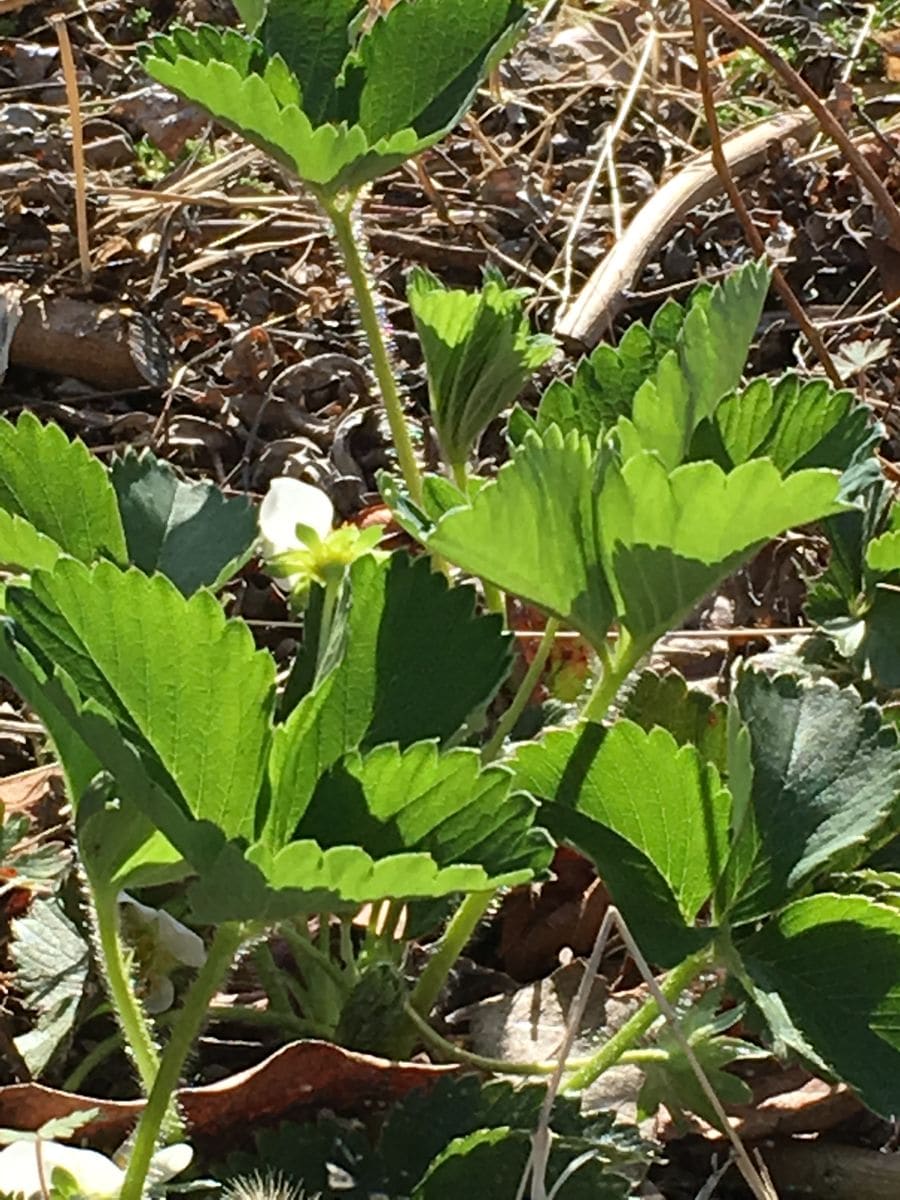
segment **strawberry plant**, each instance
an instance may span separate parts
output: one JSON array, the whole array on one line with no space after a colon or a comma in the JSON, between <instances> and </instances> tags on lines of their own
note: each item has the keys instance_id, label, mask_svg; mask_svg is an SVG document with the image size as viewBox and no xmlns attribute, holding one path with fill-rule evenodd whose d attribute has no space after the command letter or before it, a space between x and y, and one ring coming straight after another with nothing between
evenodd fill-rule
<instances>
[{"instance_id":1,"label":"strawberry plant","mask_svg":"<svg viewBox=\"0 0 900 1200\"><path fill-rule=\"evenodd\" d=\"M835 549L820 595L865 624L859 643L891 640L868 601L899 572L894 512L879 486L869 413L819 380L742 380L768 284L768 270L753 263L591 354L569 380L550 383L534 415L512 402L553 348L524 319L523 294L490 273L479 294L460 293L416 272L408 293L428 372L431 409L446 472L420 473L358 245L352 212L362 186L435 141L456 121L525 18L517 0L404 0L374 19L358 0L240 0L246 30L177 29L149 45L146 70L264 148L308 187L330 219L354 285L395 444L401 478L381 474L381 494L423 553L385 552L372 531L338 525L329 499L299 480L276 480L259 511L205 483L187 483L151 455L117 457L108 469L50 423L0 421L0 560L7 567L0 670L44 724L66 775L102 974L146 1098L120 1191L125 1200L140 1198L160 1139L174 1144L183 1132L174 1097L189 1052L235 955L250 951L282 1027L401 1058L436 1036L427 1022L452 967L499 890L547 876L555 843L571 844L594 862L642 955L665 972L661 999L680 1003L693 1060L659 1028L660 1000L652 995L595 1054L564 1072L563 1090L577 1092L617 1062L640 1062L648 1036L657 1037L640 1102L720 1117L693 1071L726 1100L745 1095L727 1065L754 1052L717 1014L719 992L695 998L714 974L757 1013L773 1045L852 1085L876 1113L896 1112L900 1071L900 912L876 856L892 852L898 830L900 743L876 704L824 677L746 667L733 678L723 740L704 733L710 700L634 670L707 594L785 529L823 522ZM401 1186L417 1198L448 1194L488 1168L509 1179L527 1167L536 1088L474 1095ZM162 1044L133 980L120 894L163 883L178 891L188 922L211 933L179 960L197 971ZM227 617L217 592L254 553L303 615L303 641L285 678L242 620ZM623 1152L604 1126L586 1133L566 1098L553 1109L551 1173L565 1196L627 1193ZM578 632L595 654L593 685L564 725L511 740L561 627ZM513 663L506 597L545 613L547 632L508 706L495 712ZM508 413L509 459L491 479L472 472L474 453L487 425ZM277 969L265 939L276 928L290 947L302 981ZM413 971L407 943L444 926L423 969ZM393 1180L388 1129L370 1173ZM385 916L355 939L353 921L364 907ZM154 983L171 1000L161 964L151 954ZM568 1168L583 1152L593 1164L582 1180ZM547 1064L515 1064L519 1073L547 1074ZM437 38L443 48L439 70L426 49Z\"/></svg>"}]
</instances>

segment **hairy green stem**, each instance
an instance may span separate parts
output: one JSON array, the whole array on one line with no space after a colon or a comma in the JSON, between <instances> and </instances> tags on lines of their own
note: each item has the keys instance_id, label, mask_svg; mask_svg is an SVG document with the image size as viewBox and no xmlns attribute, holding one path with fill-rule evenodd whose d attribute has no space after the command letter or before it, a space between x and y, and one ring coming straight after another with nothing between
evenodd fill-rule
<instances>
[{"instance_id":1,"label":"hairy green stem","mask_svg":"<svg viewBox=\"0 0 900 1200\"><path fill-rule=\"evenodd\" d=\"M582 711L582 717L591 722L599 723L604 719L624 681L649 647L633 642L626 630L622 629L615 649L611 654L606 646L599 650L602 666L602 673Z\"/></svg>"},{"instance_id":2,"label":"hairy green stem","mask_svg":"<svg viewBox=\"0 0 900 1200\"><path fill-rule=\"evenodd\" d=\"M442 1036L407 1003L404 1007L407 1016L420 1035L422 1040L446 1061L465 1064L490 1073L521 1076L551 1076L556 1070L559 1064L555 1061L519 1062L489 1057L465 1050L455 1045ZM670 1057L667 1051L654 1048L625 1051L619 1059L620 1065L667 1061ZM566 1069L574 1070L588 1065L593 1059L570 1059Z\"/></svg>"},{"instance_id":3,"label":"hairy green stem","mask_svg":"<svg viewBox=\"0 0 900 1200\"><path fill-rule=\"evenodd\" d=\"M284 975L276 963L270 947L267 942L261 942L253 947L252 956L258 978L268 997L271 1008L286 1018L293 1016L294 1012Z\"/></svg>"},{"instance_id":4,"label":"hairy green stem","mask_svg":"<svg viewBox=\"0 0 900 1200\"><path fill-rule=\"evenodd\" d=\"M336 965L331 957L314 944L308 936L304 936L302 929L287 921L281 928L281 932L287 941L298 965L302 967L303 961L314 964L341 992L346 990L347 982L340 968Z\"/></svg>"},{"instance_id":5,"label":"hairy green stem","mask_svg":"<svg viewBox=\"0 0 900 1200\"><path fill-rule=\"evenodd\" d=\"M540 679L548 658L552 650L560 622L555 618L549 618L533 659L521 681L512 701L500 719L492 737L482 750L482 763L487 764L497 757L505 739L515 726L523 712L534 689Z\"/></svg>"},{"instance_id":6,"label":"hairy green stem","mask_svg":"<svg viewBox=\"0 0 900 1200\"><path fill-rule=\"evenodd\" d=\"M185 1061L206 1018L209 1006L243 940L243 925L234 922L224 924L219 927L209 948L206 960L188 993L173 1025L171 1036L161 1056L158 1073L137 1127L120 1200L141 1200L152 1157L168 1110L174 1100L179 1080Z\"/></svg>"},{"instance_id":7,"label":"hairy green stem","mask_svg":"<svg viewBox=\"0 0 900 1200\"><path fill-rule=\"evenodd\" d=\"M566 1091L582 1091L607 1070L621 1061L625 1053L636 1049L635 1043L646 1034L660 1014L660 1008L652 995L619 1029L588 1062L568 1076L564 1085ZM669 972L660 987L663 996L670 1001L676 1000L682 993L709 964L711 955L709 948L705 948L701 951L690 956Z\"/></svg>"},{"instance_id":8,"label":"hairy green stem","mask_svg":"<svg viewBox=\"0 0 900 1200\"><path fill-rule=\"evenodd\" d=\"M453 965L492 901L496 892L492 890L469 894L463 901L450 921L444 933L415 986L410 1001L415 1011L424 1018L429 1014Z\"/></svg>"},{"instance_id":9,"label":"hairy green stem","mask_svg":"<svg viewBox=\"0 0 900 1200\"><path fill-rule=\"evenodd\" d=\"M146 1015L135 993L119 930L118 889L92 886L97 933L104 964L104 972L113 1009L138 1072L143 1091L147 1094L154 1084L159 1067L159 1056Z\"/></svg>"},{"instance_id":10,"label":"hairy green stem","mask_svg":"<svg viewBox=\"0 0 900 1200\"><path fill-rule=\"evenodd\" d=\"M375 304L367 270L354 234L352 216L352 202L344 208L319 198L332 224L335 236L356 297L361 323L367 338L372 361L403 478L412 499L419 504L422 499L422 478L417 464L396 381L393 372Z\"/></svg>"}]
</instances>

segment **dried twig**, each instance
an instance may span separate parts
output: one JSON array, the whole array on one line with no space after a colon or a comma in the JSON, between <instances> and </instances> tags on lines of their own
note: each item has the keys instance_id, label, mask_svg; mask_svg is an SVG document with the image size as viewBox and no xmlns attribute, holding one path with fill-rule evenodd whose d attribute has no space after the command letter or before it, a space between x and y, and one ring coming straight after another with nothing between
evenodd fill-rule
<instances>
[{"instance_id":1,"label":"dried twig","mask_svg":"<svg viewBox=\"0 0 900 1200\"><path fill-rule=\"evenodd\" d=\"M670 231L677 227L685 215L702 203L721 192L722 185L707 151L680 168L642 207L632 219L623 237L602 260L573 302L557 316L555 333L591 348L598 342L613 319L627 305L629 293L643 269ZM765 161L769 142L790 137L803 141L811 138L815 131L815 120L804 113L784 113L727 138L723 146L732 175L741 176L759 168Z\"/></svg>"},{"instance_id":2,"label":"dried twig","mask_svg":"<svg viewBox=\"0 0 900 1200\"><path fill-rule=\"evenodd\" d=\"M86 285L90 283L92 276L87 215L85 162L84 161L82 120L76 70L67 25L64 17L55 13L47 19L57 34L60 51L60 56L70 114L70 121L72 136L72 155L75 186L76 224L82 283Z\"/></svg>"},{"instance_id":3,"label":"dried twig","mask_svg":"<svg viewBox=\"0 0 900 1200\"><path fill-rule=\"evenodd\" d=\"M751 248L756 256L762 258L767 256L765 245L730 171L723 146L708 63L708 43L705 23L699 0L689 0L691 20L700 89L709 134L712 160L722 184L739 219ZM783 301L809 342L832 383L838 388L842 387L842 380L822 337L807 315L801 303L778 266L772 263L772 281Z\"/></svg>"},{"instance_id":4,"label":"dried twig","mask_svg":"<svg viewBox=\"0 0 900 1200\"><path fill-rule=\"evenodd\" d=\"M891 241L900 247L900 211L884 183L872 166L859 151L853 140L821 99L793 68L762 38L747 26L732 12L716 0L697 0L704 10L724 29L743 44L751 48L765 60L814 115L823 129L838 145L847 161L867 189L882 212L890 228Z\"/></svg>"}]
</instances>

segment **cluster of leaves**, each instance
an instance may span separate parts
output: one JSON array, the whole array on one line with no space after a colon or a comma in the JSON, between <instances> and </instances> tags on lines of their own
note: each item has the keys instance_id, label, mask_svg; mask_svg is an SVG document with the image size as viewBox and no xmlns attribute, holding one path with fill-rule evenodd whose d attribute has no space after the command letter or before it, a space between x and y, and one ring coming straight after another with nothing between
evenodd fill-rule
<instances>
[{"instance_id":1,"label":"cluster of leaves","mask_svg":"<svg viewBox=\"0 0 900 1200\"><path fill-rule=\"evenodd\" d=\"M487 1170L498 1195L514 1196L528 1164L534 1131L544 1096L544 1088L533 1084L517 1089L502 1081L481 1085L474 1076L443 1079L428 1092L415 1091L393 1108L374 1145L360 1124L322 1115L315 1125L286 1126L256 1134L256 1153L235 1155L227 1162L226 1178L265 1168L303 1186L309 1194L360 1198L382 1195L398 1200L451 1200L467 1190L480 1195ZM554 1137L546 1184L551 1189L558 1182L564 1200L622 1200L632 1192L632 1179L646 1168L653 1156L652 1146L639 1137L633 1127L615 1124L608 1114L581 1115L577 1099L564 1097L556 1099L549 1123Z\"/></svg>"},{"instance_id":2,"label":"cluster of leaves","mask_svg":"<svg viewBox=\"0 0 900 1200\"><path fill-rule=\"evenodd\" d=\"M426 477L424 505L415 507L389 479L381 485L405 527L435 553L558 617L600 648L616 622L642 650L679 622L708 591L777 532L843 511L847 479L871 450L872 433L846 393L832 394L824 384L801 385L791 377L774 388L764 382L736 392L768 283L766 270L751 264L717 287L701 290L686 312L670 308L665 319L627 340L628 348L595 353L566 393L551 385L532 428L513 422L519 443L495 480L460 491L439 477Z\"/></svg>"},{"instance_id":3,"label":"cluster of leaves","mask_svg":"<svg viewBox=\"0 0 900 1200\"><path fill-rule=\"evenodd\" d=\"M250 34L204 26L194 30L181 27L154 39L141 58L146 71L161 83L207 109L216 118L268 152L327 201L342 192L350 193L438 141L465 113L483 76L498 62L523 25L525 9L520 0L428 0L397 4L373 20L366 0L241 0L235 5Z\"/></svg>"},{"instance_id":4,"label":"cluster of leaves","mask_svg":"<svg viewBox=\"0 0 900 1200\"><path fill-rule=\"evenodd\" d=\"M30 577L7 589L3 668L43 718L56 742L76 798L81 852L93 880L115 889L191 874L200 876L191 891L194 915L201 921L260 919L393 897L446 895L522 881L547 864L547 840L532 831L534 803L512 789L507 768L480 769L476 750L437 750L488 703L509 670L510 646L497 617L476 616L474 590L450 587L422 561L360 559L350 571L345 599L332 630L331 668L302 681L305 659L298 664L289 699L276 713L274 661L254 646L247 626L225 618L207 589L185 596L167 572L187 591L200 570L211 585L248 553L256 534L247 525L248 504L225 500L208 485L187 485L149 457L114 464L109 476L82 446L26 415L0 432L4 495L2 558ZM62 505L52 489L78 483L81 503ZM100 770L113 777L116 800L90 784ZM7 467L26 460L33 470L18 480Z\"/></svg>"}]
</instances>

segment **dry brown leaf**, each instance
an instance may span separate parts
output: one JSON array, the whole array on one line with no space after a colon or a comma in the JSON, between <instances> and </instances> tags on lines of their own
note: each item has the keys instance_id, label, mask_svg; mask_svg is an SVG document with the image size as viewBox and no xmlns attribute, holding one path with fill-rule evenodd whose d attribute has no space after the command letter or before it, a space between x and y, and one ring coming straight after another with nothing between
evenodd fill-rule
<instances>
[{"instance_id":1,"label":"dry brown leaf","mask_svg":"<svg viewBox=\"0 0 900 1200\"><path fill-rule=\"evenodd\" d=\"M328 1110L348 1114L360 1114L376 1106L393 1103L416 1088L430 1086L459 1067L395 1062L346 1050L323 1041L292 1042L256 1066L208 1086L182 1089L178 1099L195 1137L212 1137L262 1121L279 1119L292 1110ZM144 1101L109 1101L65 1092L32 1083L0 1087L0 1126L32 1132L48 1120L95 1107L101 1114L81 1131L84 1137L112 1145L126 1136L144 1107Z\"/></svg>"}]
</instances>

